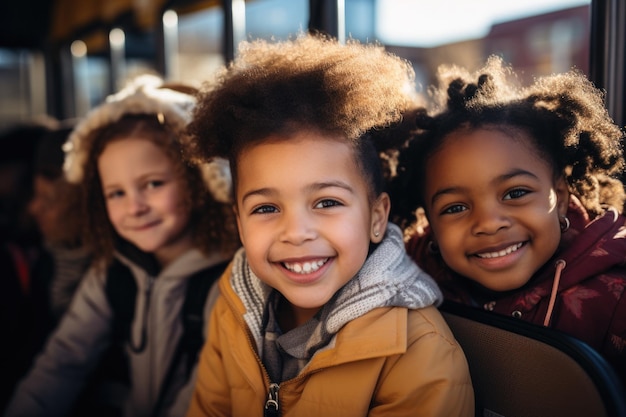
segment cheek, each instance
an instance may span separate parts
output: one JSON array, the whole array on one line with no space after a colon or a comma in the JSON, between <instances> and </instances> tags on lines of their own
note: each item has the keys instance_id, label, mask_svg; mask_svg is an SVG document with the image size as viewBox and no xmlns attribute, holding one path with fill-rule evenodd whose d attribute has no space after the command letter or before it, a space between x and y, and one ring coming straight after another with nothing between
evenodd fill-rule
<instances>
[{"instance_id":1,"label":"cheek","mask_svg":"<svg viewBox=\"0 0 626 417\"><path fill-rule=\"evenodd\" d=\"M246 247L246 252L257 255L266 251L276 239L272 232L267 230L263 230L257 227L250 227L250 225L243 223L240 228L240 233L242 241Z\"/></svg>"},{"instance_id":2,"label":"cheek","mask_svg":"<svg viewBox=\"0 0 626 417\"><path fill-rule=\"evenodd\" d=\"M563 237L558 220L554 220L546 225L544 229L546 236L546 241L545 245L546 247L545 251L551 254L557 251Z\"/></svg>"},{"instance_id":3,"label":"cheek","mask_svg":"<svg viewBox=\"0 0 626 417\"><path fill-rule=\"evenodd\" d=\"M184 217L189 216L191 209L190 199L186 199L186 195L181 189L173 189L167 193L163 193L155 197L152 201L151 205L154 209L159 211L164 214L168 213L180 217Z\"/></svg>"},{"instance_id":4,"label":"cheek","mask_svg":"<svg viewBox=\"0 0 626 417\"><path fill-rule=\"evenodd\" d=\"M429 223L432 231L432 240L435 244L436 242L437 250L447 263L450 259L463 253L461 247L461 236L463 232L458 228L442 226L441 224L437 224Z\"/></svg>"},{"instance_id":5,"label":"cheek","mask_svg":"<svg viewBox=\"0 0 626 417\"><path fill-rule=\"evenodd\" d=\"M46 220L53 222L62 222L64 213L63 208L64 207L55 206L51 206L45 213Z\"/></svg>"},{"instance_id":6,"label":"cheek","mask_svg":"<svg viewBox=\"0 0 626 417\"><path fill-rule=\"evenodd\" d=\"M120 207L114 203L109 203L108 200L105 204L105 210L108 218L112 225L117 229L119 224L121 220L122 214L121 207Z\"/></svg>"}]
</instances>

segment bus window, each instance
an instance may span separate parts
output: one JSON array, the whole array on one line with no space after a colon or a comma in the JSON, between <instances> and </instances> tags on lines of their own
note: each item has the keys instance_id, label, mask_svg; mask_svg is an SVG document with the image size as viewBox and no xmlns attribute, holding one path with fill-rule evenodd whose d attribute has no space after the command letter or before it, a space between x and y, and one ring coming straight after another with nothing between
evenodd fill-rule
<instances>
[{"instance_id":1,"label":"bus window","mask_svg":"<svg viewBox=\"0 0 626 417\"><path fill-rule=\"evenodd\" d=\"M520 2L487 1L473 2L462 1L426 2L418 0L378 0L376 4L376 37L392 51L414 63L419 83L425 86L435 81L433 75L440 64L457 64L472 70L479 68L488 56L494 54L501 56L527 81L533 77L566 71L574 67L588 74L590 26L590 0L540 0Z\"/></svg>"},{"instance_id":2,"label":"bus window","mask_svg":"<svg viewBox=\"0 0 626 417\"><path fill-rule=\"evenodd\" d=\"M0 91L2 91L0 102L0 129L8 127L17 121L29 120L34 116L46 115L45 72L44 58L42 53L33 50L21 49L10 49L0 48Z\"/></svg>"},{"instance_id":3,"label":"bus window","mask_svg":"<svg viewBox=\"0 0 626 417\"><path fill-rule=\"evenodd\" d=\"M224 64L224 57L222 52L224 27L224 10L220 7L213 7L188 14L178 15L178 51L177 70L172 74L172 78L190 81L203 81L207 79Z\"/></svg>"},{"instance_id":4,"label":"bus window","mask_svg":"<svg viewBox=\"0 0 626 417\"><path fill-rule=\"evenodd\" d=\"M285 39L296 34L300 31L306 31L308 27L308 21L309 17L308 8L308 0L257 0L246 3L246 34L248 39L262 38L265 39Z\"/></svg>"}]
</instances>

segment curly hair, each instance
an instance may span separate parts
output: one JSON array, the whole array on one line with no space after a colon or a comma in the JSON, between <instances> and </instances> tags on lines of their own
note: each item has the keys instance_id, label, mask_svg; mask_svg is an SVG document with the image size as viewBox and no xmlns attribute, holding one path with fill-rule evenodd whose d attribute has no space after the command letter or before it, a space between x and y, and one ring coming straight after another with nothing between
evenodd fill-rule
<instances>
[{"instance_id":1,"label":"curly hair","mask_svg":"<svg viewBox=\"0 0 626 417\"><path fill-rule=\"evenodd\" d=\"M82 245L81 239L84 219L80 208L81 204L80 187L66 180L63 169L64 155L62 147L74 127L74 120L67 120L60 123L58 127L51 130L43 136L37 145L35 153L33 174L37 177L45 180L53 188L55 196L54 207L63 221L55 224L53 228L49 228L45 238L48 242L62 245L68 247L78 247Z\"/></svg>"},{"instance_id":2,"label":"curly hair","mask_svg":"<svg viewBox=\"0 0 626 417\"><path fill-rule=\"evenodd\" d=\"M399 151L397 174L391 181L392 209L392 220L407 228L415 219L415 210L424 207L424 186L426 162L445 142L451 133L463 129L470 131L483 128L499 129L512 138L522 132L529 137L538 155L553 167L555 178L562 176L567 180L569 192L578 197L592 218L603 211L603 205L610 205L622 212L625 199L624 186L618 179L625 166L622 146L623 132L611 119L604 104L603 94L578 70L538 78L529 86L523 87L518 84L513 71L499 57L492 56L475 76L458 67L440 67L438 86L430 90L435 102L430 114L424 110L417 115L414 135L407 144L398 143Z\"/></svg>"},{"instance_id":3,"label":"curly hair","mask_svg":"<svg viewBox=\"0 0 626 417\"><path fill-rule=\"evenodd\" d=\"M193 225L194 241L203 252L220 251L231 255L239 245L235 219L231 206L227 203L217 202L207 188L200 167L190 163L181 158L181 143L177 136L178 129L159 118L154 114L127 114L114 123L99 128L90 132L92 144L84 166L84 178L81 184L83 195L82 211L86 222L83 239L93 250L99 261L106 265L112 260L117 240L120 238L109 221L97 163L100 156L109 143L131 136L145 138L163 150L173 162L179 174L184 179L186 202L191 211L190 221Z\"/></svg>"},{"instance_id":4,"label":"curly hair","mask_svg":"<svg viewBox=\"0 0 626 417\"><path fill-rule=\"evenodd\" d=\"M384 186L382 175L374 172L382 171L378 152L389 147L386 137L392 130L409 138L405 115L417 104L413 69L408 62L387 52L380 45L362 44L350 39L344 44L324 35L300 34L289 41L275 42L257 40L241 44L239 56L211 83L205 83L188 129L188 152L201 161L211 160L216 157L224 157L230 161L233 180L236 181L237 159L242 150L269 137L287 139L297 131L309 130L353 144L357 163L375 194L379 194Z\"/></svg>"}]
</instances>

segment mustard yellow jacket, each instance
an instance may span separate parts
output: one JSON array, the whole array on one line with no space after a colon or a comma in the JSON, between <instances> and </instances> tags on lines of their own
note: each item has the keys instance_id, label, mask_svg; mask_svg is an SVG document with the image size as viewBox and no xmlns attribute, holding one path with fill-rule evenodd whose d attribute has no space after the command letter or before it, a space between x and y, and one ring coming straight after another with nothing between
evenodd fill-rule
<instances>
[{"instance_id":1,"label":"mustard yellow jacket","mask_svg":"<svg viewBox=\"0 0 626 417\"><path fill-rule=\"evenodd\" d=\"M438 310L433 306L417 310L395 307L376 309L345 325L329 346L317 352L310 362L295 378L281 383L278 392L278 401L281 417L422 416L439 416L443 417L474 416L474 395L467 363L464 354ZM263 416L270 388L269 377L256 352L253 340L243 318L244 306L229 284L230 270L226 270L219 283L221 293L212 312L208 339L201 353L195 390L187 417L216 416L249 417Z\"/></svg>"}]
</instances>

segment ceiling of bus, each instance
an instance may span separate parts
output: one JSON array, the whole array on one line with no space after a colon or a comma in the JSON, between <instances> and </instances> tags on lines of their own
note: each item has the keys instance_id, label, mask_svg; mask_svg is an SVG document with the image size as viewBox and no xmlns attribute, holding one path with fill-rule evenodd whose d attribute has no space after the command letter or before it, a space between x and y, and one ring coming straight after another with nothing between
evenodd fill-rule
<instances>
[{"instance_id":1,"label":"ceiling of bus","mask_svg":"<svg viewBox=\"0 0 626 417\"><path fill-rule=\"evenodd\" d=\"M223 2L218 0L71 0L1 0L0 5L0 47L38 49L42 49L51 43L69 41L76 36L86 36L115 24L123 24L127 30L150 31L157 22L161 12L166 6L179 9L183 12L219 5Z\"/></svg>"}]
</instances>

